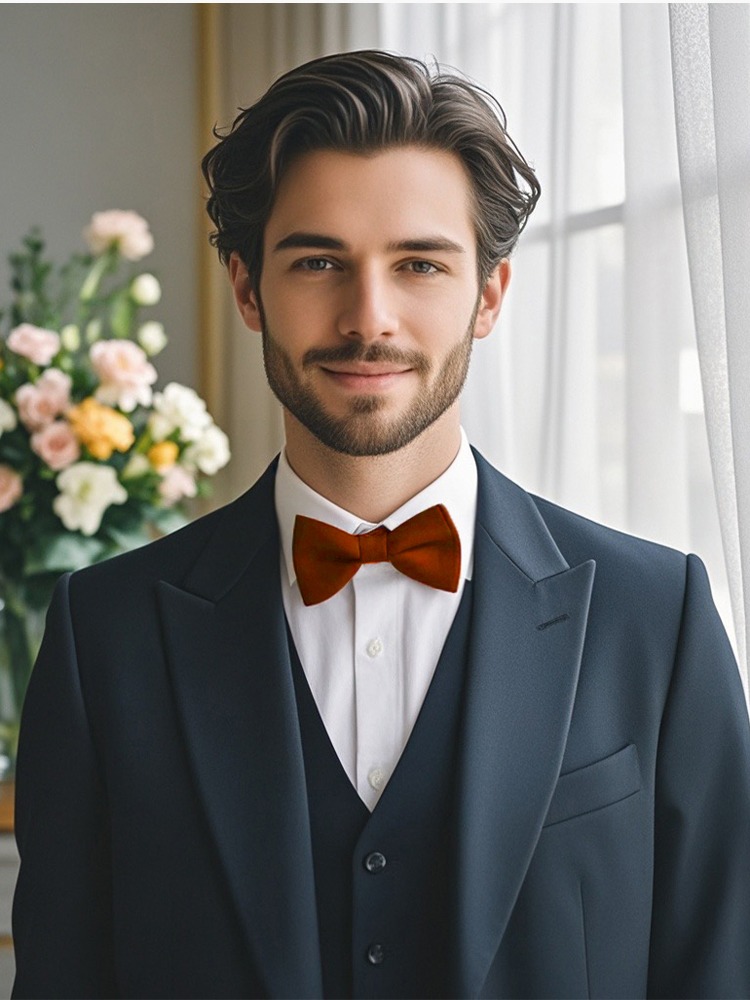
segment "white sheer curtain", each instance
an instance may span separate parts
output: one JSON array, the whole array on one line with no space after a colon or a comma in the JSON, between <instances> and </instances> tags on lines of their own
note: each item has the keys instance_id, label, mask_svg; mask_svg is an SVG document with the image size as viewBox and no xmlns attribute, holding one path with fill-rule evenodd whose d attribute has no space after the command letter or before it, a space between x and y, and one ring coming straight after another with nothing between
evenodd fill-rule
<instances>
[{"instance_id":1,"label":"white sheer curtain","mask_svg":"<svg viewBox=\"0 0 750 1000\"><path fill-rule=\"evenodd\" d=\"M715 597L731 632L732 620L706 437L683 222L672 90L668 8L666 4L384 4L382 19L384 47L420 56L432 55L474 77L503 103L513 138L538 170L543 197L516 251L510 294L494 335L477 345L464 403L464 421L473 441L503 470L529 488L604 523L702 555L708 564Z\"/></svg>"},{"instance_id":2,"label":"white sheer curtain","mask_svg":"<svg viewBox=\"0 0 750 1000\"><path fill-rule=\"evenodd\" d=\"M750 604L750 246L750 120L747 112L750 95L750 4L670 4L674 91L684 211L692 291L711 454L740 656L746 663Z\"/></svg>"},{"instance_id":3,"label":"white sheer curtain","mask_svg":"<svg viewBox=\"0 0 750 1000\"><path fill-rule=\"evenodd\" d=\"M731 631L731 612L706 439L682 214L671 76L668 8L667 4L383 4L218 5L225 20L227 109L252 100L281 70L323 52L378 46L455 66L497 96L508 114L509 130L540 176L544 195L516 251L510 295L494 335L477 345L464 400L464 422L473 441L503 470L528 488L603 522L701 555L708 564L715 597ZM227 386L235 454L231 492L238 492L260 469L281 441L277 413L263 384L258 342L233 320Z\"/></svg>"}]
</instances>

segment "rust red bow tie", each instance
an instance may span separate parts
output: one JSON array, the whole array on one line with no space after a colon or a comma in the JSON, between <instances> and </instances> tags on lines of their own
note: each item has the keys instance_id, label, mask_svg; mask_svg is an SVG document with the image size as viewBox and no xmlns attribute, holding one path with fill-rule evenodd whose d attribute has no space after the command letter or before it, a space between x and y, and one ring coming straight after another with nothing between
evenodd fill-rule
<instances>
[{"instance_id":1,"label":"rust red bow tie","mask_svg":"<svg viewBox=\"0 0 750 1000\"><path fill-rule=\"evenodd\" d=\"M444 505L436 505L416 515L392 530L381 526L367 533L354 535L320 521L300 515L296 516L293 535L293 561L300 592L305 606L315 605L332 597L351 580L362 564L388 561L403 574L417 581L441 590L457 592L460 570L460 541L457 530Z\"/></svg>"}]
</instances>

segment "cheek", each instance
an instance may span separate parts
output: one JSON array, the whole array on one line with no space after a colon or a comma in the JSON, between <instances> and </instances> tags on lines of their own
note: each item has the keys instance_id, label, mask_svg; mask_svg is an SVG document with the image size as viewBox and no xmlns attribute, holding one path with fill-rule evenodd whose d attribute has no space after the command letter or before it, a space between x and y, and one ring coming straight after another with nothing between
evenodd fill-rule
<instances>
[{"instance_id":1,"label":"cheek","mask_svg":"<svg viewBox=\"0 0 750 1000\"><path fill-rule=\"evenodd\" d=\"M449 303L425 303L413 319L412 330L419 338L423 346L437 353L446 353L464 339L473 323L474 310L472 305Z\"/></svg>"},{"instance_id":2,"label":"cheek","mask_svg":"<svg viewBox=\"0 0 750 1000\"><path fill-rule=\"evenodd\" d=\"M329 297L325 297L313 288L286 290L282 287L275 287L273 282L269 282L268 287L263 286L261 291L267 322L272 329L283 328L285 335L291 336L323 322L335 314L334 304Z\"/></svg>"}]
</instances>

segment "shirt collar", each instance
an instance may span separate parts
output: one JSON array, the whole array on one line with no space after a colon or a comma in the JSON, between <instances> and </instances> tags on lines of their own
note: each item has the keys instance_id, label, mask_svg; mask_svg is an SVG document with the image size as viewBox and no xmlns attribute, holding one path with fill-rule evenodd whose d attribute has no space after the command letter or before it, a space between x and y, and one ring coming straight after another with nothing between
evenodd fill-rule
<instances>
[{"instance_id":1,"label":"shirt collar","mask_svg":"<svg viewBox=\"0 0 750 1000\"><path fill-rule=\"evenodd\" d=\"M465 432L461 428L461 443L456 457L443 474L379 523L391 530L421 511L436 504L443 504L447 509L457 529L461 544L461 578L471 579L472 570L477 498L477 473L476 464ZM292 540L295 517L299 514L320 520L348 532L356 534L371 530L379 525L364 521L320 495L301 480L292 469L283 451L279 460L275 483L275 504L280 533L283 557L290 587L296 582L292 553Z\"/></svg>"}]
</instances>

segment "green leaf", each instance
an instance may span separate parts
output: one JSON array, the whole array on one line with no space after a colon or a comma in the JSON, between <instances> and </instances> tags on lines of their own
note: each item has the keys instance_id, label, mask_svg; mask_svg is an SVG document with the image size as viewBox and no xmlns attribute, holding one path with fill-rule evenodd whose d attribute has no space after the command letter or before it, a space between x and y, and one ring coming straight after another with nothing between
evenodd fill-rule
<instances>
[{"instance_id":1,"label":"green leaf","mask_svg":"<svg viewBox=\"0 0 750 1000\"><path fill-rule=\"evenodd\" d=\"M168 534L184 526L189 523L189 519L181 512L173 508L155 508L149 515L150 521L164 534Z\"/></svg>"},{"instance_id":2,"label":"green leaf","mask_svg":"<svg viewBox=\"0 0 750 1000\"><path fill-rule=\"evenodd\" d=\"M107 546L99 539L72 532L40 538L31 545L26 555L23 573L30 575L54 571L61 572L83 568L96 561Z\"/></svg>"},{"instance_id":3,"label":"green leaf","mask_svg":"<svg viewBox=\"0 0 750 1000\"><path fill-rule=\"evenodd\" d=\"M140 528L136 529L120 528L116 526L110 526L106 531L106 536L113 544L117 550L124 551L129 551L139 547L147 543L151 540L147 532Z\"/></svg>"}]
</instances>

